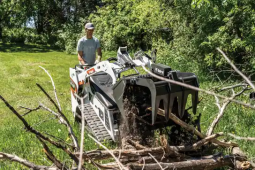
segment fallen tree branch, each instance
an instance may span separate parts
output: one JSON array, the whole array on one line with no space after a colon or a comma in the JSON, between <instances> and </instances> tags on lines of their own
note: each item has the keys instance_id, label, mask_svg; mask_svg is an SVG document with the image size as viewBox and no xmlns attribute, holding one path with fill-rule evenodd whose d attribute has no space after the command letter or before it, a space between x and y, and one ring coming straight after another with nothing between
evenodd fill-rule
<instances>
[{"instance_id":1,"label":"fallen tree branch","mask_svg":"<svg viewBox=\"0 0 255 170\"><path fill-rule=\"evenodd\" d=\"M171 170L175 169L182 170L189 170L193 169L198 170L203 170L205 169L210 170L225 166L229 166L238 169L236 166L236 160L239 160L238 157L230 156L224 156L226 157L218 156L214 156L211 158L205 158L194 160L195 159L185 161L169 163L164 163L160 162L161 167L162 167L167 170ZM157 170L161 170L161 169L158 164L145 164L144 169L145 170L152 170L150 169ZM143 165L141 164L135 163L131 163L127 165L133 170L138 170L142 169ZM243 163L242 161L239 162Z\"/></svg>"},{"instance_id":2,"label":"fallen tree branch","mask_svg":"<svg viewBox=\"0 0 255 170\"><path fill-rule=\"evenodd\" d=\"M66 126L66 127L68 131L69 136L71 136L74 146L77 150L79 150L79 146L78 141L74 133L72 128L68 122L66 122L65 118L62 117L62 115L55 112L45 106L41 103L38 105L45 110L51 113L56 116L59 120L60 123Z\"/></svg>"},{"instance_id":3,"label":"fallen tree branch","mask_svg":"<svg viewBox=\"0 0 255 170\"><path fill-rule=\"evenodd\" d=\"M0 95L0 98L11 111L21 120L24 125L26 130L34 134L44 140L47 141L56 147L61 149L67 153L70 157L71 158L78 164L78 162L79 162L77 158L66 146L61 144L61 143L54 141L49 138L45 136L41 133L38 131L37 131L30 126L27 122L13 107Z\"/></svg>"},{"instance_id":4,"label":"fallen tree branch","mask_svg":"<svg viewBox=\"0 0 255 170\"><path fill-rule=\"evenodd\" d=\"M110 153L110 154L115 160L118 164L119 168L122 170L122 169L124 170L128 169L127 168L123 166L123 164L118 160L120 159L116 158L116 156L107 148L94 138L90 135L88 133L88 136L92 139L98 144Z\"/></svg>"},{"instance_id":5,"label":"fallen tree branch","mask_svg":"<svg viewBox=\"0 0 255 170\"><path fill-rule=\"evenodd\" d=\"M237 68L230 60L220 48L216 48L223 56L235 71L249 84L253 89L255 92L255 87L251 81L240 71L237 69Z\"/></svg>"},{"instance_id":6,"label":"fallen tree branch","mask_svg":"<svg viewBox=\"0 0 255 170\"><path fill-rule=\"evenodd\" d=\"M126 150L117 149L109 151L103 150L97 150L89 151L83 154L83 158L87 160L88 160L88 155L91 159L96 160L101 160L110 158L113 156L109 153L111 152L111 153L117 157L121 152L121 156L124 160L124 158L133 157L136 159L136 158L145 156L149 154L149 153L153 153L155 155L159 155L161 159L162 157L162 156L166 155L174 157L179 156L180 156L180 153L177 152L184 152L195 151L193 147L191 146L168 146L170 151L171 152L169 152L162 147L148 148L140 150L136 150L132 149ZM77 151L76 155L80 155L79 154Z\"/></svg>"},{"instance_id":7,"label":"fallen tree branch","mask_svg":"<svg viewBox=\"0 0 255 170\"><path fill-rule=\"evenodd\" d=\"M221 132L220 133L214 134L210 136L208 136L201 140L191 146L192 149L196 149L199 148L204 145L204 144L213 140L220 136L224 136L222 135L225 133Z\"/></svg>"},{"instance_id":8,"label":"fallen tree branch","mask_svg":"<svg viewBox=\"0 0 255 170\"><path fill-rule=\"evenodd\" d=\"M215 95L216 101L218 103L216 103L219 109L219 113L218 113L216 118L213 121L209 127L207 132L206 135L209 136L212 134L214 129L222 117L223 117L224 113L225 110L228 105L229 103L230 105L231 100L224 100L223 104L221 105L223 106L220 106L218 98ZM247 90L247 84L244 89L243 87L243 90L236 94L235 95L234 91L232 87L233 92L233 96L232 94L231 99L233 99L239 96L244 92Z\"/></svg>"},{"instance_id":9,"label":"fallen tree branch","mask_svg":"<svg viewBox=\"0 0 255 170\"><path fill-rule=\"evenodd\" d=\"M80 150L79 161L78 170L80 170L83 163L82 155L83 151L84 139L84 132L85 126L85 122L84 118L85 120L84 113L84 102L83 104L84 98L81 98L77 95L76 97L80 99L81 103L81 124L82 122L81 127L81 135L80 146L81 146L79 150Z\"/></svg>"},{"instance_id":10,"label":"fallen tree branch","mask_svg":"<svg viewBox=\"0 0 255 170\"><path fill-rule=\"evenodd\" d=\"M154 160L158 165L159 166L161 170L164 170L166 168L163 168L159 162L158 162L156 158L155 160L155 157L149 153L149 154Z\"/></svg>"},{"instance_id":11,"label":"fallen tree branch","mask_svg":"<svg viewBox=\"0 0 255 170\"><path fill-rule=\"evenodd\" d=\"M0 160L3 159L4 159L15 162L19 163L31 169L36 170L57 170L57 168L55 167L51 167L39 165L37 165L26 160L19 157L15 155L5 153L1 152L0 153Z\"/></svg>"},{"instance_id":12,"label":"fallen tree branch","mask_svg":"<svg viewBox=\"0 0 255 170\"><path fill-rule=\"evenodd\" d=\"M34 111L36 111L40 109L40 106L36 107L38 108L32 109L25 107L21 106L19 107L27 110L30 110L21 116L25 116L30 113Z\"/></svg>"},{"instance_id":13,"label":"fallen tree branch","mask_svg":"<svg viewBox=\"0 0 255 170\"><path fill-rule=\"evenodd\" d=\"M137 149L139 150L144 149L146 149L146 147L139 144L139 142L136 142L130 139L127 139L128 144L129 143Z\"/></svg>"},{"instance_id":14,"label":"fallen tree branch","mask_svg":"<svg viewBox=\"0 0 255 170\"><path fill-rule=\"evenodd\" d=\"M240 140L252 141L255 141L255 137L242 137L229 133L227 134L235 139Z\"/></svg>"},{"instance_id":15,"label":"fallen tree branch","mask_svg":"<svg viewBox=\"0 0 255 170\"><path fill-rule=\"evenodd\" d=\"M54 165L56 165L59 169L64 170L68 170L68 168L63 165L54 155L45 142L38 136L37 137L39 141L40 141L43 146L44 150L44 152L49 160L51 160Z\"/></svg>"},{"instance_id":16,"label":"fallen tree branch","mask_svg":"<svg viewBox=\"0 0 255 170\"><path fill-rule=\"evenodd\" d=\"M58 99L55 86L53 79L47 70L41 66L38 66L45 71L50 78L52 83L53 88L55 96L55 98L57 102L59 110L62 111L61 106Z\"/></svg>"},{"instance_id":17,"label":"fallen tree branch","mask_svg":"<svg viewBox=\"0 0 255 170\"><path fill-rule=\"evenodd\" d=\"M221 92L226 90L233 89L239 87L247 86L247 84L240 83L242 84L238 84L230 86L225 87L218 90L216 91Z\"/></svg>"}]
</instances>

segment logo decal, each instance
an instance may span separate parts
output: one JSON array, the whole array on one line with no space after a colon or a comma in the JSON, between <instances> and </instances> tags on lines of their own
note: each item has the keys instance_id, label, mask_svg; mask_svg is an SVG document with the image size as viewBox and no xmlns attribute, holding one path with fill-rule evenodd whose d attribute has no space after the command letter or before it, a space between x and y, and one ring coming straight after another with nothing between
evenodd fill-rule
<instances>
[{"instance_id":1,"label":"logo decal","mask_svg":"<svg viewBox=\"0 0 255 170\"><path fill-rule=\"evenodd\" d=\"M88 70L87 73L89 75L94 73L96 71L94 70L96 69L92 68Z\"/></svg>"},{"instance_id":2,"label":"logo decal","mask_svg":"<svg viewBox=\"0 0 255 170\"><path fill-rule=\"evenodd\" d=\"M157 68L155 68L155 71L160 74L163 75L164 75L164 71Z\"/></svg>"}]
</instances>

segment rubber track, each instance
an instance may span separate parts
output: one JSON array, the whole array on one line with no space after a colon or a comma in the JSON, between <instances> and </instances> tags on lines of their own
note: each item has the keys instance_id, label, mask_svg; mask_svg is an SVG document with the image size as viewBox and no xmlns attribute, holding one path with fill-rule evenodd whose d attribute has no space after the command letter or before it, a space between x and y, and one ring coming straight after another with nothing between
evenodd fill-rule
<instances>
[{"instance_id":1,"label":"rubber track","mask_svg":"<svg viewBox=\"0 0 255 170\"><path fill-rule=\"evenodd\" d=\"M110 140L112 139L105 127L98 116L97 115L91 105L88 103L89 104L84 104L83 112L85 119L86 122L85 125L87 129L98 141L102 142L106 140ZM82 112L81 106L80 109Z\"/></svg>"}]
</instances>

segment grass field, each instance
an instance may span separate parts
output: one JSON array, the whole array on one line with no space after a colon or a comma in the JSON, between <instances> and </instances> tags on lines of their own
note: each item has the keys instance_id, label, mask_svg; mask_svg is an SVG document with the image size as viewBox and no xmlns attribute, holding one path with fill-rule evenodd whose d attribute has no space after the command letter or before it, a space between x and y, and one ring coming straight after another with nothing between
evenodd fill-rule
<instances>
[{"instance_id":1,"label":"grass field","mask_svg":"<svg viewBox=\"0 0 255 170\"><path fill-rule=\"evenodd\" d=\"M36 83L40 84L54 98L52 85L49 77L39 66L44 67L53 77L62 109L74 127L75 132L79 134L79 129L78 125L73 123L73 119L71 111L69 75L69 67L73 67L77 62L77 55L70 55L54 50L47 46L43 46L29 45L23 46L7 44L7 45L0 44L0 94L16 109L22 114L27 112L18 106L23 106L31 108L36 108L40 102L53 109L52 105L36 85ZM44 155L41 145L38 141L35 136L24 131L22 124L4 104L0 100L0 152L5 152L17 155L34 163L41 164L52 165ZM238 105L230 104L223 118L218 125L215 132L219 132L232 133L241 136L255 136L255 112ZM51 114L44 111L37 111L25 116L26 120L35 128L40 131L49 133L68 141L70 140L64 127L58 124ZM218 111L214 103L214 97L202 94L199 95L204 98L198 108L198 112L202 114L201 126L203 132L206 132L207 128L215 117ZM233 140L238 143L251 159L255 154L255 147L254 142L239 141ZM26 169L17 163L12 163L8 161L0 161L0 170L21 169ZM209 75L201 75L200 87L209 89L212 86L220 85L207 78ZM85 136L85 149L91 149L97 147L91 139ZM54 148L54 153L58 155L59 159L63 160L67 160L67 155ZM104 52L104 58L117 56L115 52ZM238 98L248 102L248 97L244 97Z\"/></svg>"},{"instance_id":2,"label":"grass field","mask_svg":"<svg viewBox=\"0 0 255 170\"><path fill-rule=\"evenodd\" d=\"M73 117L71 111L69 73L69 67L73 67L77 62L77 55L67 55L62 52L52 51L49 47L45 46L42 47L33 45L20 46L18 45L6 45L0 44L0 81L0 94L16 109L22 114L27 111L18 106L23 106L31 108L36 108L40 101L52 109L52 105L36 85L36 83L40 84L54 98L54 94L50 79L48 76L39 66L44 67L50 73L54 80L61 106L68 119L73 123ZM0 152L5 152L18 155L19 156L39 164L50 164L43 154L41 146L35 136L24 131L23 125L15 116L4 104L3 102L0 102ZM64 127L58 124L58 123L51 114L43 111L38 111L30 114L25 117L30 124L37 129L62 138L65 140L71 140L66 136L68 136ZM4 169L8 170L13 169L24 169L24 166L7 161L0 161L0 170ZM96 145L89 138L85 138L85 146L87 149L96 148ZM63 160L65 160L65 155L58 150L54 150L57 155ZM73 124L78 135L79 133L79 129L77 124ZM105 53L105 55L111 55L111 53ZM47 119L49 121L42 122Z\"/></svg>"}]
</instances>

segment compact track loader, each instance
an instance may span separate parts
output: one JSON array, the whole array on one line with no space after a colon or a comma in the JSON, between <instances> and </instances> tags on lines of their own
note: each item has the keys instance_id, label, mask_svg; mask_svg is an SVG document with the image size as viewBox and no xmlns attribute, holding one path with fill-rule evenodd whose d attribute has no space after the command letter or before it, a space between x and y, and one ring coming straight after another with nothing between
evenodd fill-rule
<instances>
[{"instance_id":1,"label":"compact track loader","mask_svg":"<svg viewBox=\"0 0 255 170\"><path fill-rule=\"evenodd\" d=\"M198 92L175 84L160 80L148 74L141 74L137 69L137 67L145 66L153 73L164 78L182 82L197 87L199 86L197 76L192 73L186 73L174 70L170 67L162 64L155 63L156 59L156 51L154 50L150 56L142 51L136 52L133 60L127 51L127 47L119 47L117 54L117 58L111 58L94 65L76 65L75 68L70 68L71 99L72 105L72 111L76 121L80 121L83 113L87 129L100 141L107 140L112 140L118 143L121 134L130 129L129 126L133 126L133 122L138 122L139 126L134 127L139 129L143 129L142 133L145 134L147 130L162 128L173 125L169 117L170 112L175 114L182 120L187 121L188 114L185 108L189 94L191 97L191 102L193 114L196 114L198 99ZM135 111L126 113L127 106L127 102L137 107ZM135 74L122 75L129 70L134 70ZM121 123L126 123L125 127L120 128Z\"/></svg>"}]
</instances>

